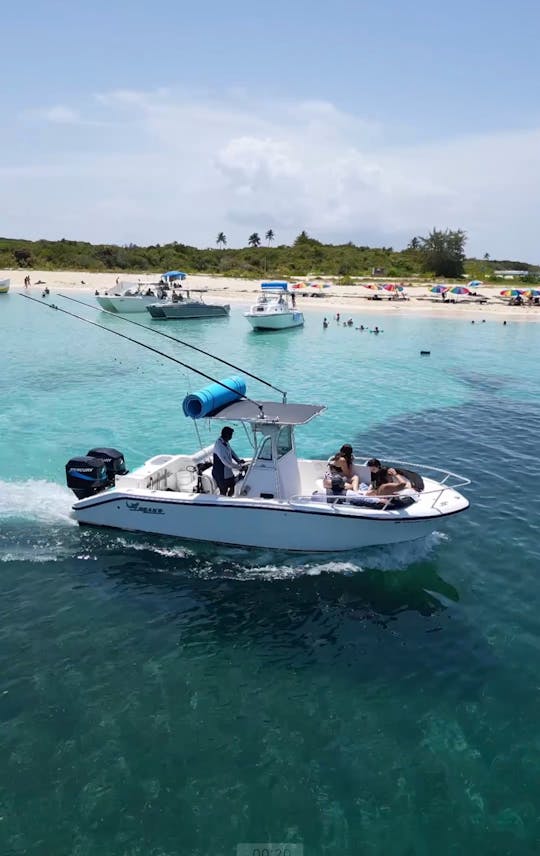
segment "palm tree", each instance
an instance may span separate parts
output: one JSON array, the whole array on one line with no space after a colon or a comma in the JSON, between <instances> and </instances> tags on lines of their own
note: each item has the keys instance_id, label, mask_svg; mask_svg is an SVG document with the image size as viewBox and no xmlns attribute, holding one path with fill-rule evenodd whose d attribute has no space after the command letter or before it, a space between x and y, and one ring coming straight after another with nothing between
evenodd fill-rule
<instances>
[{"instance_id":1,"label":"palm tree","mask_svg":"<svg viewBox=\"0 0 540 856\"><path fill-rule=\"evenodd\" d=\"M486 252L483 257L485 261L489 261L490 259L490 254Z\"/></svg>"},{"instance_id":2,"label":"palm tree","mask_svg":"<svg viewBox=\"0 0 540 856\"><path fill-rule=\"evenodd\" d=\"M268 243L268 248L270 245L272 241L273 243L274 237L274 233L272 229L270 229L266 232L265 236L265 240L266 239Z\"/></svg>"},{"instance_id":3,"label":"palm tree","mask_svg":"<svg viewBox=\"0 0 540 856\"><path fill-rule=\"evenodd\" d=\"M227 240L226 235L222 232L220 232L217 237L216 239L216 243L218 246L225 247L227 244Z\"/></svg>"},{"instance_id":4,"label":"palm tree","mask_svg":"<svg viewBox=\"0 0 540 856\"><path fill-rule=\"evenodd\" d=\"M259 247L261 243L261 239L257 232L253 232L250 236L248 240L248 244L252 247Z\"/></svg>"}]
</instances>

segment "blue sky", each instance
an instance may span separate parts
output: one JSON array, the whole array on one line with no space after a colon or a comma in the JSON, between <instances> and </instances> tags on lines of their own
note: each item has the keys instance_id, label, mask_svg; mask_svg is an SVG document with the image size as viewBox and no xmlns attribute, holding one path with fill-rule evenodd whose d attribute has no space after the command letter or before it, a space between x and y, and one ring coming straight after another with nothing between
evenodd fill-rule
<instances>
[{"instance_id":1,"label":"blue sky","mask_svg":"<svg viewBox=\"0 0 540 856\"><path fill-rule=\"evenodd\" d=\"M2 63L11 83L0 91L4 131L0 140L1 235L145 243L175 240L207 247L222 229L233 246L245 244L249 233L273 228L279 241L288 242L303 228L323 240L403 246L414 234L424 234L433 226L466 229L471 253L540 262L536 231L540 193L540 111L536 57L540 12L534 2L456 2L452 4L336 1L329 3L278 0L265 6L244 2L190 4L165 0L83 4L29 1L22 7L11 6L2 12Z\"/></svg>"}]
</instances>

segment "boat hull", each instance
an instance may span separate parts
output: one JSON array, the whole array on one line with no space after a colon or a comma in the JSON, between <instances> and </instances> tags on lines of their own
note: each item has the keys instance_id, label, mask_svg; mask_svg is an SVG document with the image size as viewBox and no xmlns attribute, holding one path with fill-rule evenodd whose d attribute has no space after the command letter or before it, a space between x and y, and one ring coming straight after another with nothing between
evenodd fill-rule
<instances>
[{"instance_id":1,"label":"boat hull","mask_svg":"<svg viewBox=\"0 0 540 856\"><path fill-rule=\"evenodd\" d=\"M380 516L374 513L363 515L344 506L314 503L293 506L290 502L274 500L250 502L246 499L187 493L183 494L154 490L122 491L116 488L80 501L73 506L73 515L79 523L177 537L185 539L248 547L269 548L298 552L342 552L377 545L388 545L422 538L434 531L449 514L436 512L430 517L415 517L401 514ZM463 498L463 502L452 513L465 510L469 503Z\"/></svg>"},{"instance_id":2,"label":"boat hull","mask_svg":"<svg viewBox=\"0 0 540 856\"><path fill-rule=\"evenodd\" d=\"M187 320L200 318L219 317L227 317L230 313L230 305L220 305L200 303L195 301L192 303L185 301L177 303L172 303L160 304L154 303L147 306L147 310L153 319L168 320Z\"/></svg>"},{"instance_id":3,"label":"boat hull","mask_svg":"<svg viewBox=\"0 0 540 856\"><path fill-rule=\"evenodd\" d=\"M301 326L304 324L304 318L301 312L294 311L292 312L274 312L276 313L253 312L245 313L245 316L254 330L281 330Z\"/></svg>"},{"instance_id":4,"label":"boat hull","mask_svg":"<svg viewBox=\"0 0 540 856\"><path fill-rule=\"evenodd\" d=\"M156 302L156 295L148 296L140 296L124 297L112 295L102 295L96 296L96 300L102 309L121 314L144 313L149 305Z\"/></svg>"},{"instance_id":5,"label":"boat hull","mask_svg":"<svg viewBox=\"0 0 540 856\"><path fill-rule=\"evenodd\" d=\"M5 280L0 280L0 294L7 294L9 290L10 286L10 279L3 279Z\"/></svg>"}]
</instances>

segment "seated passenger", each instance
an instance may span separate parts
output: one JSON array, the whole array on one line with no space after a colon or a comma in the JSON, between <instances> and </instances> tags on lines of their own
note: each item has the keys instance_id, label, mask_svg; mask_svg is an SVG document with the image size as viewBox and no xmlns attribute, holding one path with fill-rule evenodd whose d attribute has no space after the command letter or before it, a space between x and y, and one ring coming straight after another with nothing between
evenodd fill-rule
<instances>
[{"instance_id":1,"label":"seated passenger","mask_svg":"<svg viewBox=\"0 0 540 856\"><path fill-rule=\"evenodd\" d=\"M344 444L336 454L332 462L336 467L340 469L347 482L350 482L352 490L358 490L359 480L358 476L354 472L354 466L353 462L354 458L351 444Z\"/></svg>"},{"instance_id":2,"label":"seated passenger","mask_svg":"<svg viewBox=\"0 0 540 856\"><path fill-rule=\"evenodd\" d=\"M407 488L411 489L411 484L409 480L399 473L392 467L383 467L379 459L371 458L367 463L372 475L371 486L367 495L387 496L397 493Z\"/></svg>"},{"instance_id":3,"label":"seated passenger","mask_svg":"<svg viewBox=\"0 0 540 856\"><path fill-rule=\"evenodd\" d=\"M325 474L323 481L323 485L326 490L327 495L345 496L347 490L353 489L351 483L347 481L340 468L331 463L330 462L328 471Z\"/></svg>"}]
</instances>

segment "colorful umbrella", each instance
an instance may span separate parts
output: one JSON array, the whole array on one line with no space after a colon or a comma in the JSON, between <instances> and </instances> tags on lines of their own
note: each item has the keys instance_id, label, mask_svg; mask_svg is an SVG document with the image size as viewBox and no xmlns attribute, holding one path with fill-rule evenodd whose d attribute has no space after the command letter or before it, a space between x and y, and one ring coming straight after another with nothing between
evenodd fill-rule
<instances>
[{"instance_id":1,"label":"colorful umbrella","mask_svg":"<svg viewBox=\"0 0 540 856\"><path fill-rule=\"evenodd\" d=\"M430 292L435 293L442 294L446 292L449 288L449 286L441 284L437 284L430 288Z\"/></svg>"},{"instance_id":2,"label":"colorful umbrella","mask_svg":"<svg viewBox=\"0 0 540 856\"><path fill-rule=\"evenodd\" d=\"M378 284L370 283L372 284L364 284L363 282L362 286L371 290L381 290L383 286Z\"/></svg>"},{"instance_id":3,"label":"colorful umbrella","mask_svg":"<svg viewBox=\"0 0 540 856\"><path fill-rule=\"evenodd\" d=\"M307 284L303 282L299 282L292 285L293 290L294 289L303 289L307 287Z\"/></svg>"},{"instance_id":4,"label":"colorful umbrella","mask_svg":"<svg viewBox=\"0 0 540 856\"><path fill-rule=\"evenodd\" d=\"M449 289L449 293L459 295L465 295L470 294L470 291L467 287L463 286L455 286Z\"/></svg>"},{"instance_id":5,"label":"colorful umbrella","mask_svg":"<svg viewBox=\"0 0 540 856\"><path fill-rule=\"evenodd\" d=\"M540 296L540 290L538 289L528 289L522 294L524 295L534 297Z\"/></svg>"},{"instance_id":6,"label":"colorful umbrella","mask_svg":"<svg viewBox=\"0 0 540 856\"><path fill-rule=\"evenodd\" d=\"M517 289L513 288L515 289L505 289L500 292L500 295L504 297L515 297L523 294L524 290L522 289Z\"/></svg>"},{"instance_id":7,"label":"colorful umbrella","mask_svg":"<svg viewBox=\"0 0 540 856\"><path fill-rule=\"evenodd\" d=\"M312 288L317 288L322 289L331 287L329 283L311 283L308 285Z\"/></svg>"},{"instance_id":8,"label":"colorful umbrella","mask_svg":"<svg viewBox=\"0 0 540 856\"><path fill-rule=\"evenodd\" d=\"M403 286L397 284L391 283L383 285L383 288L388 291L397 291L401 292L404 290Z\"/></svg>"}]
</instances>

